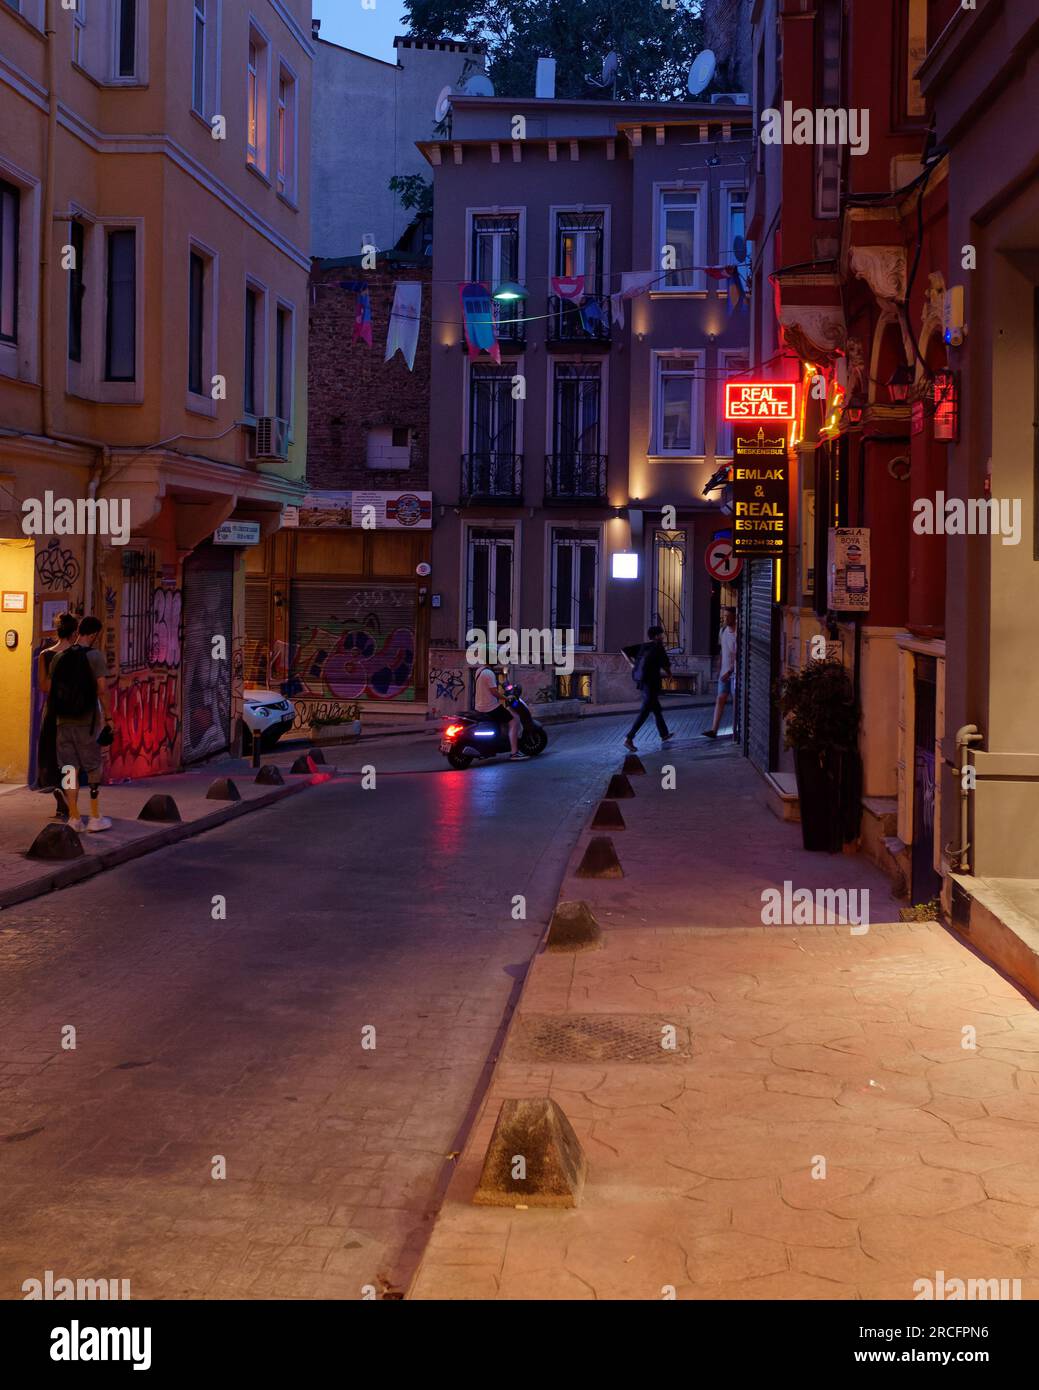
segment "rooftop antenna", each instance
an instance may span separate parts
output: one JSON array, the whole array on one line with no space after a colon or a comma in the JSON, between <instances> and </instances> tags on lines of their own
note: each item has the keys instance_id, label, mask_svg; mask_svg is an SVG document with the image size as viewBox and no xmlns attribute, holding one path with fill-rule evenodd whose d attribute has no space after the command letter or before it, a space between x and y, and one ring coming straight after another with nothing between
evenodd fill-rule
<instances>
[{"instance_id":1,"label":"rooftop antenna","mask_svg":"<svg viewBox=\"0 0 1039 1390\"><path fill-rule=\"evenodd\" d=\"M585 79L590 85L601 89L610 88L613 100L617 100L617 78L619 66L619 56L615 51L611 51L605 55L602 63L601 76L599 80L589 77Z\"/></svg>"},{"instance_id":2,"label":"rooftop antenna","mask_svg":"<svg viewBox=\"0 0 1039 1390\"><path fill-rule=\"evenodd\" d=\"M695 97L702 93L713 77L715 72L717 63L715 54L711 49L704 49L694 60L690 67L687 79L687 88L690 95Z\"/></svg>"},{"instance_id":3,"label":"rooftop antenna","mask_svg":"<svg viewBox=\"0 0 1039 1390\"><path fill-rule=\"evenodd\" d=\"M454 94L454 89L451 84L447 84L441 90L436 101L434 109L434 135L438 137L449 137L450 132L451 99Z\"/></svg>"},{"instance_id":4,"label":"rooftop antenna","mask_svg":"<svg viewBox=\"0 0 1039 1390\"><path fill-rule=\"evenodd\" d=\"M460 94L467 96L482 96L493 97L495 93L494 85L490 78L483 71L477 71L466 77L462 85Z\"/></svg>"}]
</instances>

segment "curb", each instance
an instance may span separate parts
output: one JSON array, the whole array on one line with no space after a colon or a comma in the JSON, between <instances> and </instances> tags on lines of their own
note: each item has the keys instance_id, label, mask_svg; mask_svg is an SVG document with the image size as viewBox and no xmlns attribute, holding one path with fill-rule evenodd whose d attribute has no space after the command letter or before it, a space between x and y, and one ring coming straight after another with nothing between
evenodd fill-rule
<instances>
[{"instance_id":1,"label":"curb","mask_svg":"<svg viewBox=\"0 0 1039 1390\"><path fill-rule=\"evenodd\" d=\"M217 811L188 822L173 825L127 844L73 861L34 880L0 892L0 911L87 879L107 870L216 827L303 791L310 786L310 782L298 782L279 787L256 798L228 805Z\"/></svg>"},{"instance_id":2,"label":"curb","mask_svg":"<svg viewBox=\"0 0 1039 1390\"><path fill-rule=\"evenodd\" d=\"M567 882L573 875L585 848L584 841L598 805L598 798L593 798L592 810L578 832L574 845L565 863L555 904L543 934L531 954L524 974L511 1005L511 1012L500 1029L495 1052L482 1083L482 1092L472 1109L466 1134L449 1179L438 1191L438 1207L430 1223L422 1250L409 1279L403 1297L408 1300L417 1282L444 1206L457 1180L457 1174L468 1154L480 1121L483 1116L498 1067L507 1048L530 987L536 961L545 952L554 914L563 898Z\"/></svg>"}]
</instances>

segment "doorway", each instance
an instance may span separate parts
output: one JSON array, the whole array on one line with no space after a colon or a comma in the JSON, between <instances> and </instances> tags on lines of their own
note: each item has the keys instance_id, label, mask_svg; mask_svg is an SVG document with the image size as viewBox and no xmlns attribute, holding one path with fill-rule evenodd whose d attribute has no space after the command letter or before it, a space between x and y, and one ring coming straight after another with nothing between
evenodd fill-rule
<instances>
[{"instance_id":1,"label":"doorway","mask_svg":"<svg viewBox=\"0 0 1039 1390\"><path fill-rule=\"evenodd\" d=\"M29 774L33 698L32 645L34 602L35 540L29 539L0 539L0 626L4 635L0 647L0 707L4 715L0 722L0 783L25 784Z\"/></svg>"}]
</instances>

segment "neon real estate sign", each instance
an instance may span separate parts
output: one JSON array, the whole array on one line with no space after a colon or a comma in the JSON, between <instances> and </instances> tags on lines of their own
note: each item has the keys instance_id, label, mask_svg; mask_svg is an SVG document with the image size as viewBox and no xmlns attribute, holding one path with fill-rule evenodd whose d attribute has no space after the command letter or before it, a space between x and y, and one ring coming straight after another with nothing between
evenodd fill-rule
<instances>
[{"instance_id":1,"label":"neon real estate sign","mask_svg":"<svg viewBox=\"0 0 1039 1390\"><path fill-rule=\"evenodd\" d=\"M779 423L789 423L794 421L796 404L796 382L755 383L740 381L725 382L725 421L747 423L753 421Z\"/></svg>"}]
</instances>

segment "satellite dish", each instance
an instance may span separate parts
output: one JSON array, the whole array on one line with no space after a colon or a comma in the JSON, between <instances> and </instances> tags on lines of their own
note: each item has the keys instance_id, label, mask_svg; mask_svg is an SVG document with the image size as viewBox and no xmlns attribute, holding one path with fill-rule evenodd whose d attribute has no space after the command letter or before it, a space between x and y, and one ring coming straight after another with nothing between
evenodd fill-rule
<instances>
[{"instance_id":1,"label":"satellite dish","mask_svg":"<svg viewBox=\"0 0 1039 1390\"><path fill-rule=\"evenodd\" d=\"M485 73L475 72L464 80L462 91L467 96L483 96L492 97L496 94L492 81Z\"/></svg>"},{"instance_id":2,"label":"satellite dish","mask_svg":"<svg viewBox=\"0 0 1039 1390\"><path fill-rule=\"evenodd\" d=\"M733 254L737 264L742 264L746 261L747 255L747 244L745 238L738 234L734 239L733 244Z\"/></svg>"},{"instance_id":3,"label":"satellite dish","mask_svg":"<svg viewBox=\"0 0 1039 1390\"><path fill-rule=\"evenodd\" d=\"M604 87L611 85L616 77L619 65L619 56L615 51L611 51L605 56L602 66L601 85Z\"/></svg>"},{"instance_id":4,"label":"satellite dish","mask_svg":"<svg viewBox=\"0 0 1039 1390\"><path fill-rule=\"evenodd\" d=\"M716 67L716 57L712 50L706 48L696 58L690 68L687 80L687 87L690 95L696 96L704 90L714 75Z\"/></svg>"},{"instance_id":5,"label":"satellite dish","mask_svg":"<svg viewBox=\"0 0 1039 1390\"><path fill-rule=\"evenodd\" d=\"M437 99L434 112L435 119L438 123L443 121L449 113L451 108L451 98L453 94L453 87L449 84L443 87Z\"/></svg>"}]
</instances>

